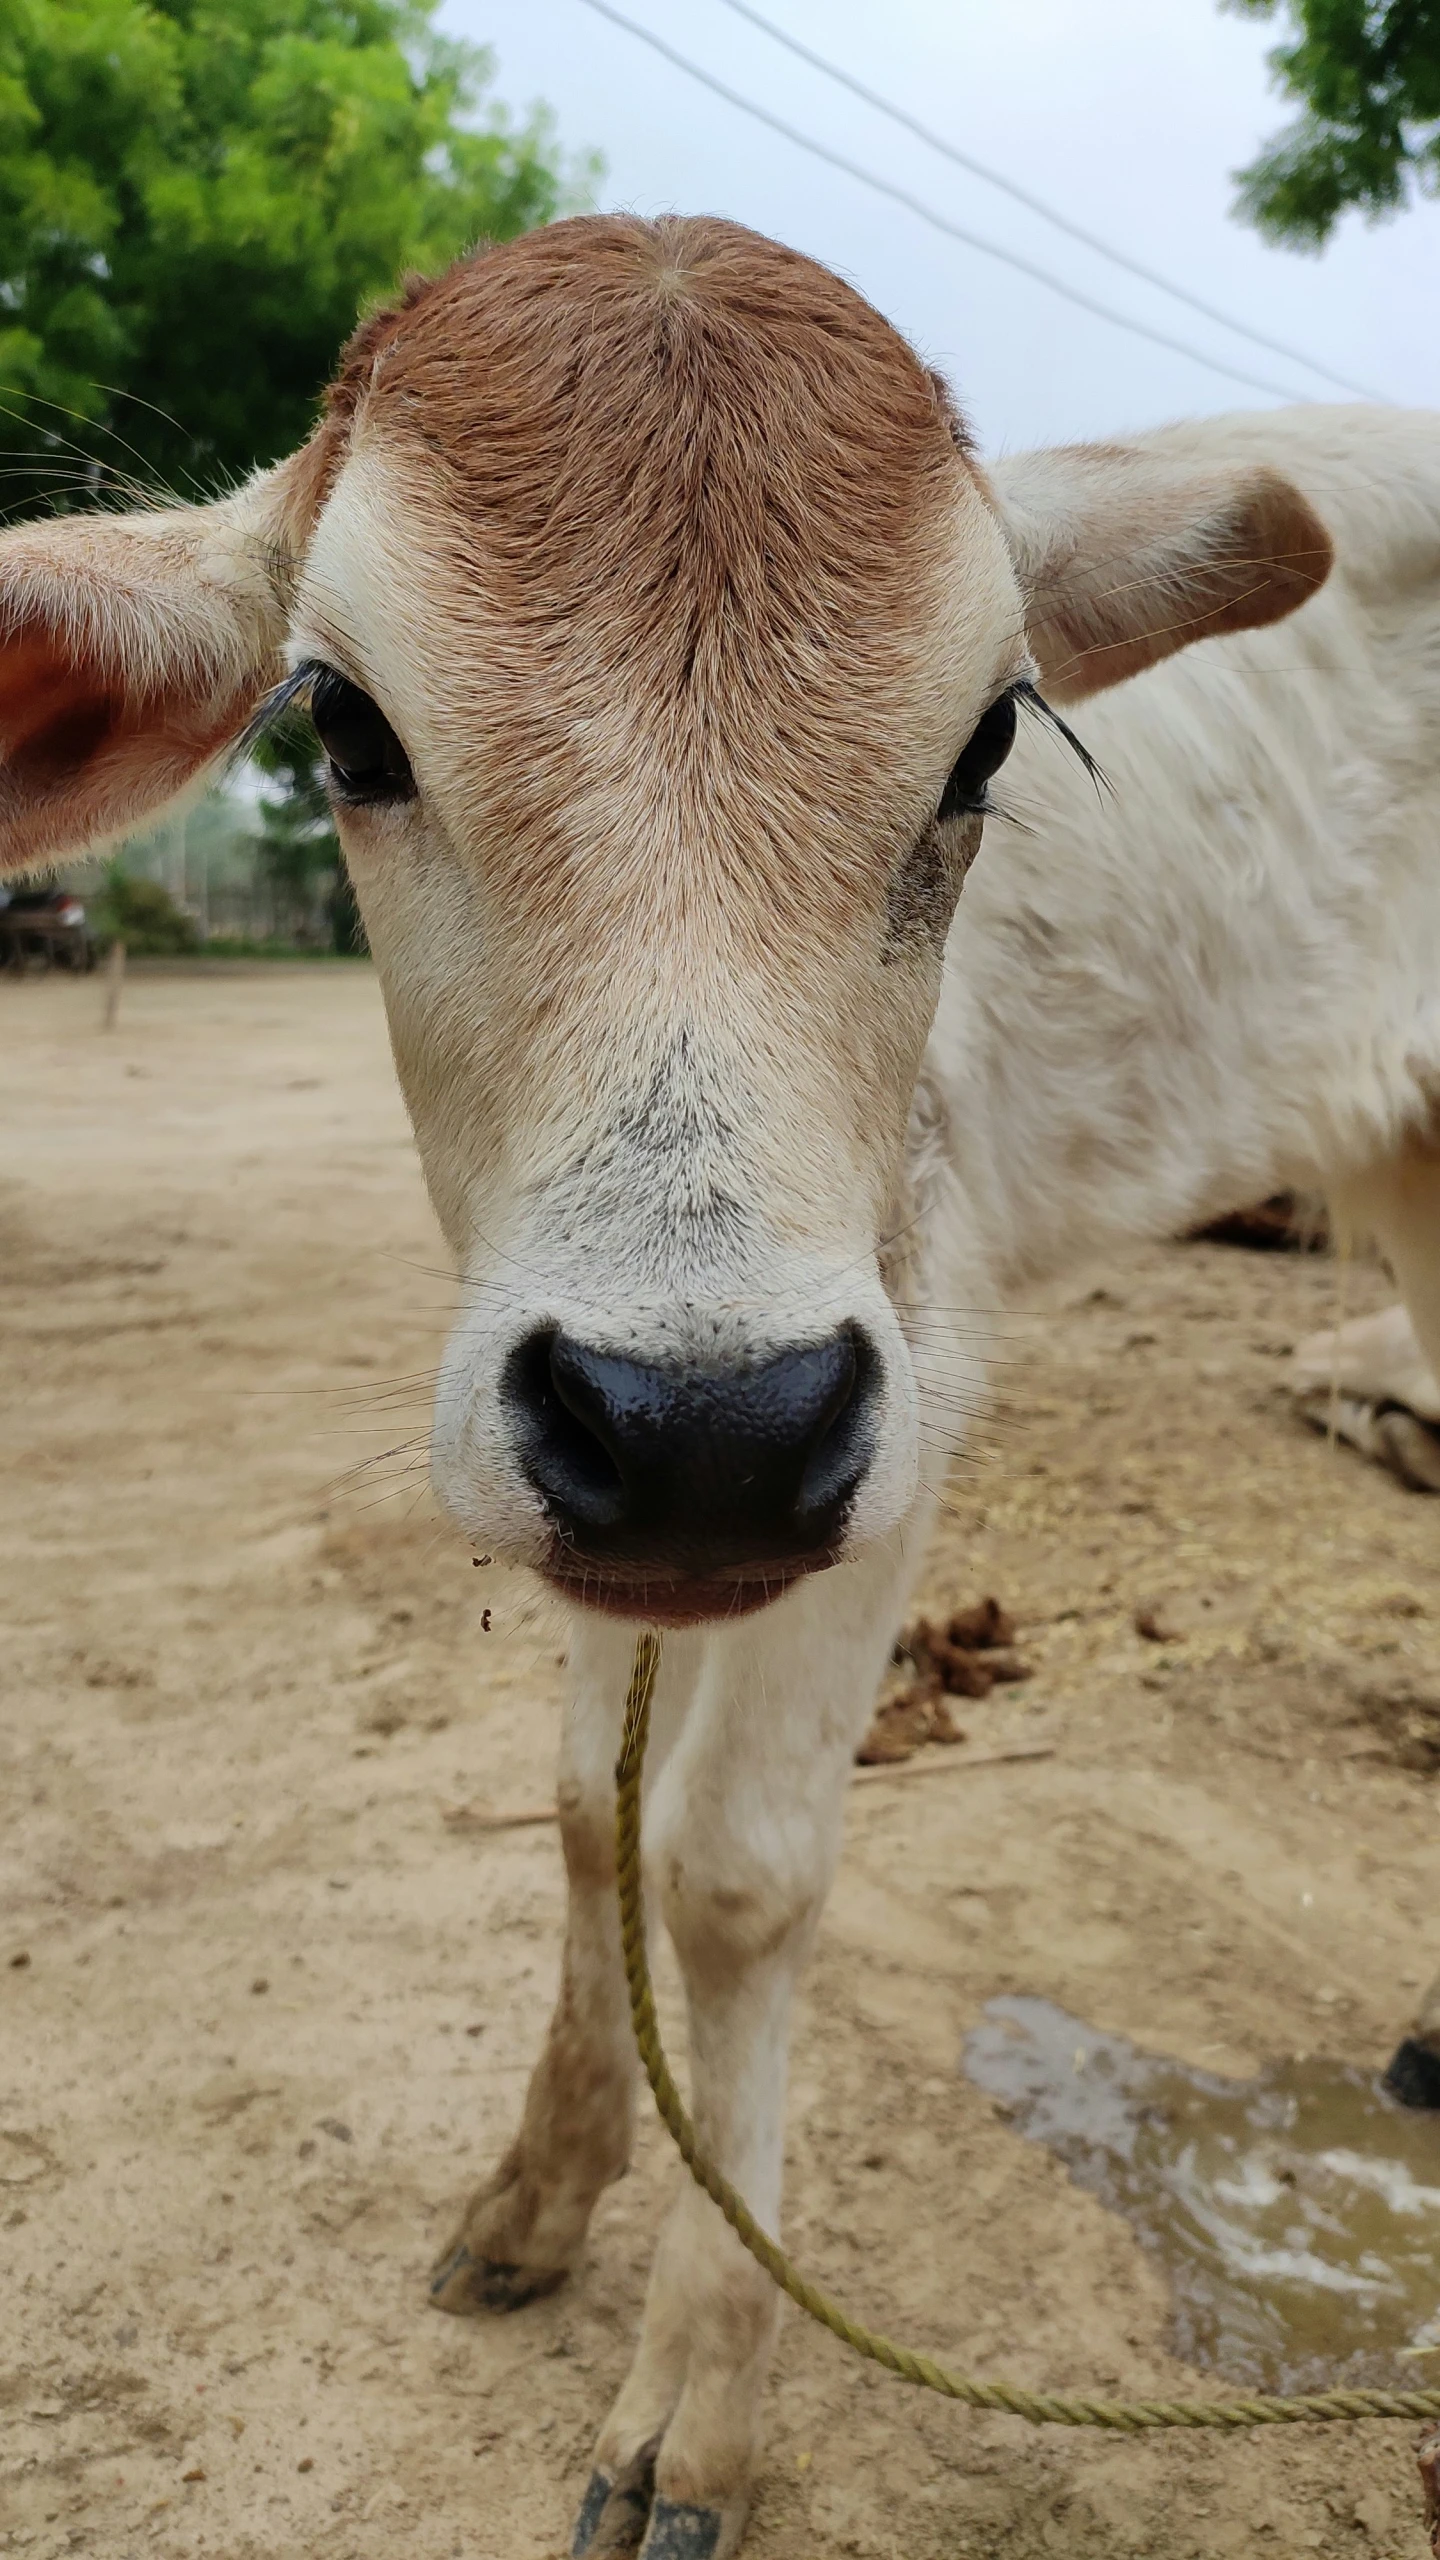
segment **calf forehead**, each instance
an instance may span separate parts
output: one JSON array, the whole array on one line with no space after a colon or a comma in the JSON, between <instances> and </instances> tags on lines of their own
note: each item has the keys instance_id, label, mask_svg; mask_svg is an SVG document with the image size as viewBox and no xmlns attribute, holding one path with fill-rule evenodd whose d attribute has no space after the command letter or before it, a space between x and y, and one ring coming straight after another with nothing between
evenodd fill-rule
<instances>
[{"instance_id":1,"label":"calf forehead","mask_svg":"<svg viewBox=\"0 0 1440 2560\"><path fill-rule=\"evenodd\" d=\"M852 290L811 262L729 224L591 219L562 224L458 265L407 309L382 321L373 354L361 347L337 391L337 418L352 400L351 425L404 442L423 457L457 526L470 526L492 590L517 622L603 599L640 617L662 645L682 650L718 611L773 627L832 609L858 587L902 594L910 555L963 443L943 392L898 334Z\"/></svg>"},{"instance_id":2,"label":"calf forehead","mask_svg":"<svg viewBox=\"0 0 1440 2560\"><path fill-rule=\"evenodd\" d=\"M622 784L660 743L673 795L816 788L861 799L877 784L876 751L934 756L936 713L994 685L997 643L1019 625L1001 544L943 392L879 315L825 270L730 225L600 220L563 224L464 265L362 338L337 393L330 433L344 436L347 459L312 558L310 617L373 654L389 634L400 698L424 688L437 732L483 728L490 763L549 825L554 803L610 769ZM967 547L987 607L955 629Z\"/></svg>"}]
</instances>

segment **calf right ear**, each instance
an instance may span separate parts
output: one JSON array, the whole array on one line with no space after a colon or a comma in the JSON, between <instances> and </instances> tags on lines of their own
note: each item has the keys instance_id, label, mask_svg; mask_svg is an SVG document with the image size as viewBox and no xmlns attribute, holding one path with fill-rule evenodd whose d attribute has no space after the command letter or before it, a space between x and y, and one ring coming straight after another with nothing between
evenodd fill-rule
<instances>
[{"instance_id":1,"label":"calf right ear","mask_svg":"<svg viewBox=\"0 0 1440 2560\"><path fill-rule=\"evenodd\" d=\"M263 694L280 673L304 475L302 454L211 505L124 515L81 515L23 524L0 536L0 873L50 864L131 831L160 812L240 736Z\"/></svg>"}]
</instances>

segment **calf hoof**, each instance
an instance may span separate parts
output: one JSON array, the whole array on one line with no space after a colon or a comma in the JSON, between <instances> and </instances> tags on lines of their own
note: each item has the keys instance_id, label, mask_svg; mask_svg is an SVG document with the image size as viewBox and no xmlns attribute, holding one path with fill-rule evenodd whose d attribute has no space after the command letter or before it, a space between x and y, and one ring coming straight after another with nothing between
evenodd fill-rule
<instances>
[{"instance_id":1,"label":"calf hoof","mask_svg":"<svg viewBox=\"0 0 1440 2560\"><path fill-rule=\"evenodd\" d=\"M528 2266L477 2256L462 2238L453 2245L434 2266L429 2283L429 2297L432 2307L457 2316L471 2316L481 2312L509 2312L554 2291L565 2281L569 2270Z\"/></svg>"},{"instance_id":2,"label":"calf hoof","mask_svg":"<svg viewBox=\"0 0 1440 2560\"><path fill-rule=\"evenodd\" d=\"M640 2553L640 2560L728 2560L740 2543L748 2511L748 2500L735 2501L722 2508L675 2502L658 2495L652 2502L648 2525Z\"/></svg>"},{"instance_id":3,"label":"calf hoof","mask_svg":"<svg viewBox=\"0 0 1440 2560\"><path fill-rule=\"evenodd\" d=\"M1440 1494L1440 1430L1409 1412L1398 1408L1382 1413L1376 1427L1382 1453L1396 1475L1411 1490Z\"/></svg>"},{"instance_id":4,"label":"calf hoof","mask_svg":"<svg viewBox=\"0 0 1440 2560\"><path fill-rule=\"evenodd\" d=\"M434 2307L461 2316L484 2312L508 2312L556 2290L566 2279L574 2249L583 2235L584 2219L557 2207L542 2183L526 2173L518 2148L507 2155L491 2178L472 2196L458 2229L430 2274L430 2300Z\"/></svg>"},{"instance_id":5,"label":"calf hoof","mask_svg":"<svg viewBox=\"0 0 1440 2560\"><path fill-rule=\"evenodd\" d=\"M612 2477L600 2468L593 2471L577 2518L571 2548L573 2560L608 2560L608 2555L632 2554L640 2549L652 2507L658 2439L643 2447L620 2475Z\"/></svg>"}]
</instances>

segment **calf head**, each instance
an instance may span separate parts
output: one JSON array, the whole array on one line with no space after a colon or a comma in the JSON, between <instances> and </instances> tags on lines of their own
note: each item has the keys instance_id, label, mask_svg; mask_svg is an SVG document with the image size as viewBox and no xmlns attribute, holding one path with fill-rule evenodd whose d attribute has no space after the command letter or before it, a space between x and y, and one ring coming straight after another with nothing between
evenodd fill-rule
<instances>
[{"instance_id":1,"label":"calf head","mask_svg":"<svg viewBox=\"0 0 1440 2560\"><path fill-rule=\"evenodd\" d=\"M906 1219L905 1132L956 903L1022 703L1038 680L1075 697L1200 636L1288 612L1326 574L1327 537L1296 492L1263 470L1186 476L1119 449L1030 457L1006 497L981 472L944 389L874 310L822 268L726 223L570 221L465 262L360 329L310 444L214 507L25 526L0 543L0 817L11 862L46 861L148 816L236 738L274 689L309 696L431 1194L465 1282L436 1405L435 1480L464 1532L596 1606L679 1621L735 1611L895 1527L914 1494L917 1389L889 1257Z\"/></svg>"}]
</instances>

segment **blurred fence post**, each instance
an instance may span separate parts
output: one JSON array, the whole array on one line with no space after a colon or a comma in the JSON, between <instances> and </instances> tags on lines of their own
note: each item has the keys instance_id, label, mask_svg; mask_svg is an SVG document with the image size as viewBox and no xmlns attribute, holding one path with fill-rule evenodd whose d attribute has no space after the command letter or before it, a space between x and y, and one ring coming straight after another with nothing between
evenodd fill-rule
<instances>
[{"instance_id":1,"label":"blurred fence post","mask_svg":"<svg viewBox=\"0 0 1440 2560\"><path fill-rule=\"evenodd\" d=\"M126 963L126 946L123 940L117 938L111 945L106 961L103 1029L108 1032L116 1028Z\"/></svg>"}]
</instances>

